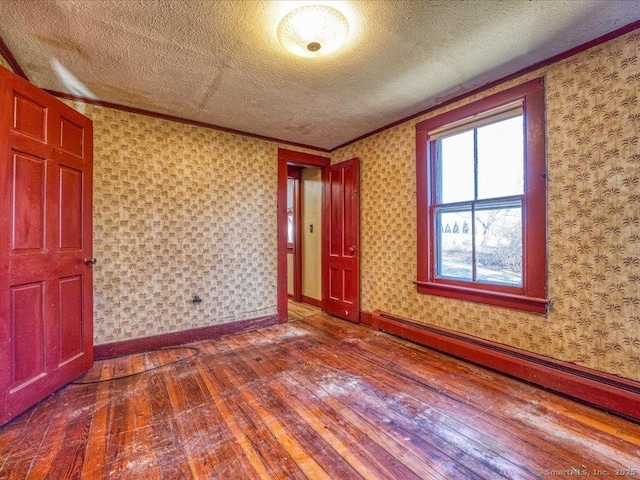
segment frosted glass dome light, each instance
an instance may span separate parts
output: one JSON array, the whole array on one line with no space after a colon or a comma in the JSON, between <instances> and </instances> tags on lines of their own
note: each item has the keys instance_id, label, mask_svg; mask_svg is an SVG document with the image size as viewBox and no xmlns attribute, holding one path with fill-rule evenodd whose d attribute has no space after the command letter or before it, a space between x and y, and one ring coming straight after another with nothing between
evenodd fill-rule
<instances>
[{"instance_id":1,"label":"frosted glass dome light","mask_svg":"<svg viewBox=\"0 0 640 480\"><path fill-rule=\"evenodd\" d=\"M278 26L277 35L280 42L290 52L303 57L313 57L326 55L335 51L342 45L348 36L349 26L345 17L336 9L328 6L320 5L298 7L283 18Z\"/></svg>"}]
</instances>

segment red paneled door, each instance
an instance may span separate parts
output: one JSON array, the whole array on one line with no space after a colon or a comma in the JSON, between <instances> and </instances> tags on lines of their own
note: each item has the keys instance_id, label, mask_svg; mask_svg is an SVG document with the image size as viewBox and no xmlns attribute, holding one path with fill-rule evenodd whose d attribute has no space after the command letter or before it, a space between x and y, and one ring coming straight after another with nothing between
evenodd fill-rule
<instances>
[{"instance_id":1,"label":"red paneled door","mask_svg":"<svg viewBox=\"0 0 640 480\"><path fill-rule=\"evenodd\" d=\"M325 308L327 313L358 323L360 319L359 290L359 160L356 158L327 167L325 175L325 206L324 215L327 220L325 228L325 252L323 259L325 273L323 283L324 288Z\"/></svg>"},{"instance_id":2,"label":"red paneled door","mask_svg":"<svg viewBox=\"0 0 640 480\"><path fill-rule=\"evenodd\" d=\"M92 124L89 119L4 68L0 68L0 425L92 367L93 360L92 295L92 188Z\"/></svg>"}]
</instances>

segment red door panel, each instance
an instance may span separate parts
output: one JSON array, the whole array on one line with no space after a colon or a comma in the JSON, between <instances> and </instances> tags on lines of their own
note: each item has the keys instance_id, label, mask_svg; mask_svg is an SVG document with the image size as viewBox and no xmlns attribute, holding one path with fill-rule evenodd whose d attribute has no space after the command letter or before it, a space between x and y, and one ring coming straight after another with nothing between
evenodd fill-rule
<instances>
[{"instance_id":1,"label":"red door panel","mask_svg":"<svg viewBox=\"0 0 640 480\"><path fill-rule=\"evenodd\" d=\"M83 281L82 276L76 276L59 280L59 312L58 319L60 327L60 354L59 367L67 363L83 353L83 307L82 303L83 293Z\"/></svg>"},{"instance_id":2,"label":"red door panel","mask_svg":"<svg viewBox=\"0 0 640 480\"><path fill-rule=\"evenodd\" d=\"M92 257L91 191L92 187L92 125L90 120L7 70L0 67L0 425L10 419L90 368L93 362L92 293L92 269L83 260Z\"/></svg>"},{"instance_id":3,"label":"red door panel","mask_svg":"<svg viewBox=\"0 0 640 480\"><path fill-rule=\"evenodd\" d=\"M12 365L10 389L15 390L45 374L45 350L44 287L43 282L11 287L11 307L10 315L12 346Z\"/></svg>"},{"instance_id":4,"label":"red door panel","mask_svg":"<svg viewBox=\"0 0 640 480\"><path fill-rule=\"evenodd\" d=\"M13 251L22 250L36 250L40 251L44 250L45 234L45 195L46 163L44 159L33 157L25 154L15 153L13 158L11 186L12 202L12 210L11 215L15 222L12 229L12 247Z\"/></svg>"},{"instance_id":5,"label":"red door panel","mask_svg":"<svg viewBox=\"0 0 640 480\"><path fill-rule=\"evenodd\" d=\"M64 117L61 117L61 122L60 129L61 133L60 140L60 146L66 151L78 157L83 157L84 138L85 134L83 127Z\"/></svg>"},{"instance_id":6,"label":"red door panel","mask_svg":"<svg viewBox=\"0 0 640 480\"><path fill-rule=\"evenodd\" d=\"M327 236L325 243L327 252L323 257L325 276L324 284L327 313L359 323L359 162L357 158L329 166L325 174L326 189L325 210L329 217L324 231Z\"/></svg>"},{"instance_id":7,"label":"red door panel","mask_svg":"<svg viewBox=\"0 0 640 480\"><path fill-rule=\"evenodd\" d=\"M59 220L59 227L60 237L59 246L60 250L67 249L72 249L81 250L83 244L82 240L83 224L82 206L83 172L65 167L61 167L59 173L60 183L59 206L60 211Z\"/></svg>"},{"instance_id":8,"label":"red door panel","mask_svg":"<svg viewBox=\"0 0 640 480\"><path fill-rule=\"evenodd\" d=\"M13 130L20 133L30 136L44 143L47 143L47 107L41 105L32 99L24 97L18 93L13 96L14 103Z\"/></svg>"}]
</instances>

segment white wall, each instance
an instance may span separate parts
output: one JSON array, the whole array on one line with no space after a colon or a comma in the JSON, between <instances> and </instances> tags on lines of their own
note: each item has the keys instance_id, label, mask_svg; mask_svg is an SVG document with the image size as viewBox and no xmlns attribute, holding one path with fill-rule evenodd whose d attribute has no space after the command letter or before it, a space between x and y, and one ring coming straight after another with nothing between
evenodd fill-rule
<instances>
[{"instance_id":1,"label":"white wall","mask_svg":"<svg viewBox=\"0 0 640 480\"><path fill-rule=\"evenodd\" d=\"M302 295L318 300L322 299L321 278L321 245L322 231L321 227L322 187L321 171L316 168L305 168L302 172ZM313 225L313 232L310 232L310 225Z\"/></svg>"}]
</instances>

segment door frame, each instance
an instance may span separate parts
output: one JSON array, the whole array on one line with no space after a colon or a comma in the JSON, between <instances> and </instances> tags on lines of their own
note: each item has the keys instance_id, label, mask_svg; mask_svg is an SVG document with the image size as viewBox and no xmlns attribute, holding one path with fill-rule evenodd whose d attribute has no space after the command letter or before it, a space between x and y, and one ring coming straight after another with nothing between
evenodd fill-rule
<instances>
[{"instance_id":1,"label":"door frame","mask_svg":"<svg viewBox=\"0 0 640 480\"><path fill-rule=\"evenodd\" d=\"M293 203L293 220L294 228L293 251L290 252L291 244L287 241L287 254L293 254L293 293L287 295L296 302L302 302L302 235L301 228L302 224L301 213L302 208L301 189L301 177L302 167L288 165L288 179L294 180L292 205Z\"/></svg>"},{"instance_id":2,"label":"door frame","mask_svg":"<svg viewBox=\"0 0 640 480\"><path fill-rule=\"evenodd\" d=\"M277 220L278 224L277 241L277 307L279 324L288 322L287 265L287 188L288 166L309 167L320 168L324 177L325 169L331 163L330 158L317 155L278 148L277 207ZM323 200L322 205L322 215L324 220L325 214ZM324 311L324 297L322 301Z\"/></svg>"}]
</instances>

